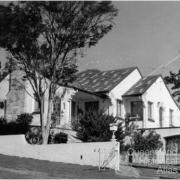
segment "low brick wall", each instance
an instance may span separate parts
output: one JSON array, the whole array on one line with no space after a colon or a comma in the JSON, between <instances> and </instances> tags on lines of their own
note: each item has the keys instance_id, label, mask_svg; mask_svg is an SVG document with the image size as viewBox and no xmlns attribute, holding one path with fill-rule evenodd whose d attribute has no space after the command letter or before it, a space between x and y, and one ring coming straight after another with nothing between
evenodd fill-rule
<instances>
[{"instance_id":1,"label":"low brick wall","mask_svg":"<svg viewBox=\"0 0 180 180\"><path fill-rule=\"evenodd\" d=\"M117 152L119 151L119 143L117 142L108 142L86 143L77 143L67 144L63 144L35 145L31 145L26 142L24 135L9 135L7 136L0 136L0 154L30 158L42 160L46 160L58 162L70 163L74 164L87 165L98 166L100 161L101 165L105 159L106 160L108 157L113 148L116 148ZM107 167L114 168L117 164L119 156L116 156Z\"/></svg>"}]
</instances>

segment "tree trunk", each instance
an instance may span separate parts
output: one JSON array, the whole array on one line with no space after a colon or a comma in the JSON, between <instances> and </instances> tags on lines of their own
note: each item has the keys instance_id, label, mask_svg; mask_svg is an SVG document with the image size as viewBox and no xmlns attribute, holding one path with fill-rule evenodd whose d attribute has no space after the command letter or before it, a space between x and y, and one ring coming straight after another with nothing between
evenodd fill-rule
<instances>
[{"instance_id":1,"label":"tree trunk","mask_svg":"<svg viewBox=\"0 0 180 180\"><path fill-rule=\"evenodd\" d=\"M43 112L44 106L43 108L44 104L43 101L43 97L41 98L40 109L40 120L41 124L42 138L42 142L44 145L45 131L44 118L44 110Z\"/></svg>"},{"instance_id":2,"label":"tree trunk","mask_svg":"<svg viewBox=\"0 0 180 180\"><path fill-rule=\"evenodd\" d=\"M45 131L43 139L43 144L47 144L48 142L49 135L50 131L51 119L52 110L53 100L50 98L48 101L48 108L47 119L46 124Z\"/></svg>"}]
</instances>

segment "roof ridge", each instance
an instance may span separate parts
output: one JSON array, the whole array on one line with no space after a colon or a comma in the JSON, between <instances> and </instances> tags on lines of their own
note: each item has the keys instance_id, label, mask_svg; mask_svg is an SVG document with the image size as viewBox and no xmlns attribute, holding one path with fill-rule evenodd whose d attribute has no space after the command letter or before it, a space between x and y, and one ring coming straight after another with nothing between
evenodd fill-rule
<instances>
[{"instance_id":1,"label":"roof ridge","mask_svg":"<svg viewBox=\"0 0 180 180\"><path fill-rule=\"evenodd\" d=\"M103 72L101 70L97 69L88 69L84 70L77 73L80 73L88 71L94 71Z\"/></svg>"},{"instance_id":2,"label":"roof ridge","mask_svg":"<svg viewBox=\"0 0 180 180\"><path fill-rule=\"evenodd\" d=\"M132 67L120 68L116 69L104 70L97 69L93 68L95 69L91 68L93 69L88 69L78 72L78 74L81 73L88 71L97 71L102 73L103 72L115 71L129 69L135 69L138 67L136 66L130 66Z\"/></svg>"},{"instance_id":3,"label":"roof ridge","mask_svg":"<svg viewBox=\"0 0 180 180\"><path fill-rule=\"evenodd\" d=\"M157 74L155 75L151 75L143 76L143 78L150 77L158 77L163 76L161 74Z\"/></svg>"},{"instance_id":4,"label":"roof ridge","mask_svg":"<svg viewBox=\"0 0 180 180\"><path fill-rule=\"evenodd\" d=\"M131 66L133 67L122 68L116 69L106 70L100 71L102 72L115 71L129 69L136 69L138 67L134 66Z\"/></svg>"}]
</instances>

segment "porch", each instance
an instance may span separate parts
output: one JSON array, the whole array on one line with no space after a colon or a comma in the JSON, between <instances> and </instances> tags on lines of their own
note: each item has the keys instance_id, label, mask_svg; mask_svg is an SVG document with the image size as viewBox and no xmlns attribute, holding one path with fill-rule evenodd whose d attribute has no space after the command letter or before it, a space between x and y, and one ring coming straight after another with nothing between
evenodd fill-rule
<instances>
[{"instance_id":1,"label":"porch","mask_svg":"<svg viewBox=\"0 0 180 180\"><path fill-rule=\"evenodd\" d=\"M55 127L66 129L73 129L74 127L80 120L85 114L86 112L91 111L97 111L97 112L102 109L106 111L108 111L109 103L108 105L109 100L105 98L95 94L93 94L79 90L74 91L70 90L64 97L64 98L61 99L57 96L54 103L53 112L53 116L55 116Z\"/></svg>"}]
</instances>

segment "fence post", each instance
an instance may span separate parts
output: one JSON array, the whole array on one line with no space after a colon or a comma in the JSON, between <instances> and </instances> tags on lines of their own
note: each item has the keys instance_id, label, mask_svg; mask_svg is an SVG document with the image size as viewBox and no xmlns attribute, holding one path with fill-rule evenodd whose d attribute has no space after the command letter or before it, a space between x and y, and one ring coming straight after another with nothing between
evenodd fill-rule
<instances>
[{"instance_id":1,"label":"fence post","mask_svg":"<svg viewBox=\"0 0 180 180\"><path fill-rule=\"evenodd\" d=\"M116 152L115 151L116 155L116 159L117 163L116 161L117 164L115 170L119 171L118 170L120 169L119 165L120 167L120 144L121 143L117 142L115 150Z\"/></svg>"}]
</instances>

